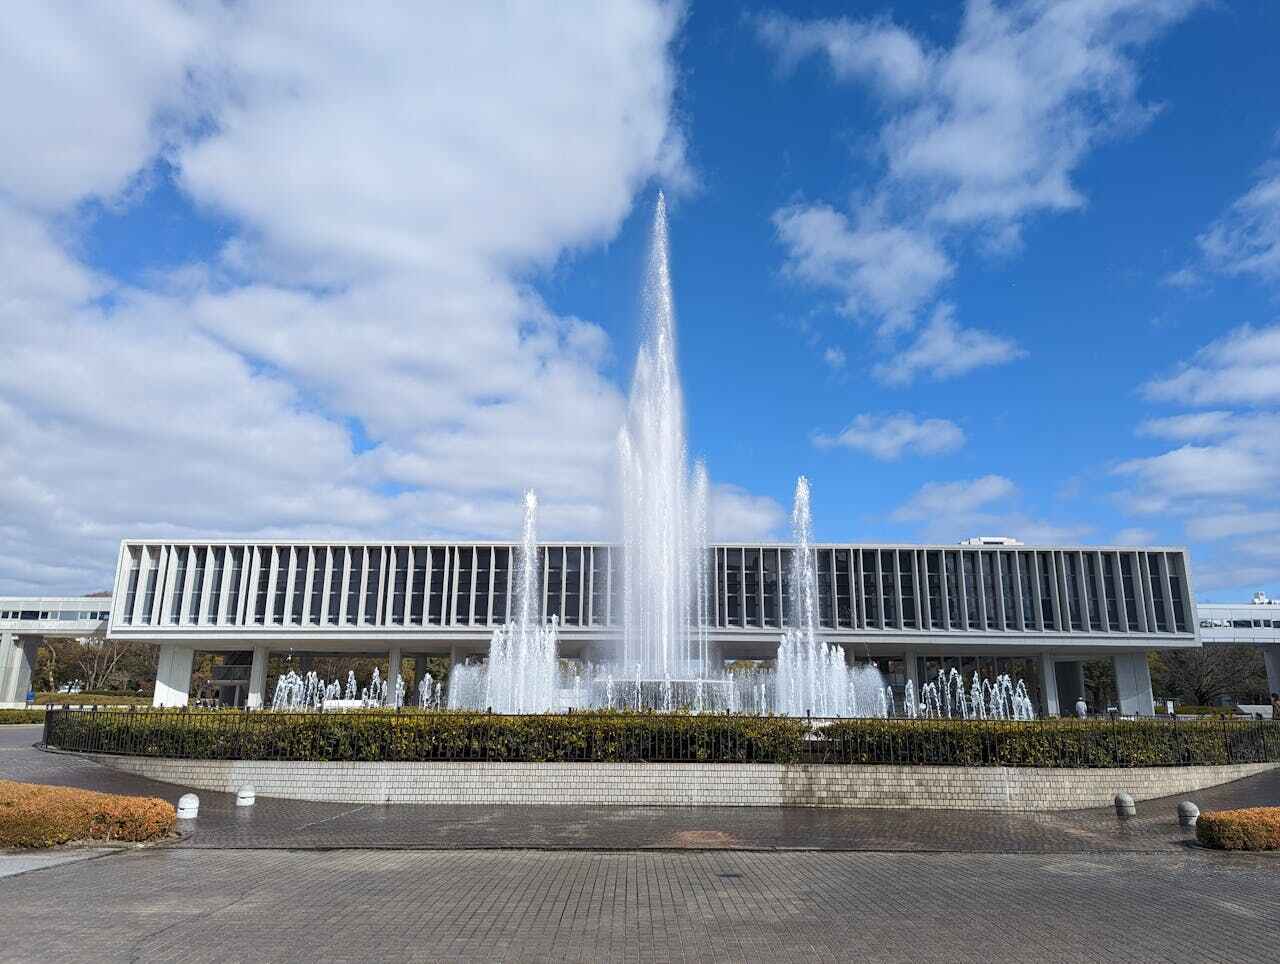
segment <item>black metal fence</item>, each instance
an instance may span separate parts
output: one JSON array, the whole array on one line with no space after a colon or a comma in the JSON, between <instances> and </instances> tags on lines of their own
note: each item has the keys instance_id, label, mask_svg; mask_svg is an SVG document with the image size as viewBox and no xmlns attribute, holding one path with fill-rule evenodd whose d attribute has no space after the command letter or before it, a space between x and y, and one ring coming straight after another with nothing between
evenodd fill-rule
<instances>
[{"instance_id":1,"label":"black metal fence","mask_svg":"<svg viewBox=\"0 0 1280 964\"><path fill-rule=\"evenodd\" d=\"M810 719L741 716L592 713L517 716L416 710L336 713L140 710L121 712L55 709L45 715L44 743L49 747L80 752L189 759L327 761L417 761L894 764L968 766L1115 767L1280 762L1280 723L1243 720L1041 720L1025 722L944 720Z\"/></svg>"}]
</instances>

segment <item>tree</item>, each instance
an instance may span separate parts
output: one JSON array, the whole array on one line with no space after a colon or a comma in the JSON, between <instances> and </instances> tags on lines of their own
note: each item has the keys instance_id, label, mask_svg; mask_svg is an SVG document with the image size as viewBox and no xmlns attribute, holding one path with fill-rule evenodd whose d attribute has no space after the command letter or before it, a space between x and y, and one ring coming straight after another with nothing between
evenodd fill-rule
<instances>
[{"instance_id":1,"label":"tree","mask_svg":"<svg viewBox=\"0 0 1280 964\"><path fill-rule=\"evenodd\" d=\"M1158 651L1151 658L1153 687L1158 694L1172 697L1183 704L1201 706L1215 705L1224 697L1239 702L1266 702L1266 679L1264 662L1258 649L1245 646L1233 646Z\"/></svg>"}]
</instances>

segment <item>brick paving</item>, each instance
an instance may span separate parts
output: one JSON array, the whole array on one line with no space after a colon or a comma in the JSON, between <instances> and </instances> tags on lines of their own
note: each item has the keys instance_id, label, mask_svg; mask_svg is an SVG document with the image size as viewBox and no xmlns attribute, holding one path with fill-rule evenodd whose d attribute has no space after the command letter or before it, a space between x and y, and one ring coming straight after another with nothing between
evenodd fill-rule
<instances>
[{"instance_id":1,"label":"brick paving","mask_svg":"<svg viewBox=\"0 0 1280 964\"><path fill-rule=\"evenodd\" d=\"M446 852L362 851L284 852L151 849L130 852L0 880L0 960L118 961L510 960L623 961L1032 961L1274 961L1280 906L1280 861L1262 856L1227 856L1198 852L1080 856L839 853L626 853L451 851Z\"/></svg>"},{"instance_id":2,"label":"brick paving","mask_svg":"<svg viewBox=\"0 0 1280 964\"><path fill-rule=\"evenodd\" d=\"M360 960L705 961L1098 961L1275 961L1280 917L1280 855L1223 855L1192 848L1173 820L1174 799L1142 803L1138 819L1120 822L1109 809L1050 814L738 808L354 806L265 799L239 810L225 794L204 793L196 828L177 844L120 852L0 878L0 961L356 961ZM0 727L0 776L177 799L182 788L143 780L78 758L37 752L35 728ZM1280 776L1272 773L1189 795L1206 807L1280 802Z\"/></svg>"}]
</instances>

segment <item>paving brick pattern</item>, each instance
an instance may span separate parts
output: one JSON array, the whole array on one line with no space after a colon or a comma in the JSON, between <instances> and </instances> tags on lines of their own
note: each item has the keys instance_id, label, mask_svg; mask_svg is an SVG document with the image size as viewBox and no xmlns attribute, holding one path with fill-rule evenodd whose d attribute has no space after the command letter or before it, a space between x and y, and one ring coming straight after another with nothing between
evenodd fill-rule
<instances>
[{"instance_id":1,"label":"paving brick pattern","mask_svg":"<svg viewBox=\"0 0 1280 964\"><path fill-rule=\"evenodd\" d=\"M260 795L326 802L385 804L448 804L706 806L797 806L1034 811L1077 809L1106 806L1122 788L1138 801L1192 791L1277 768L1276 764L1108 769L847 765L600 763L336 762L217 761L101 756L100 763L151 779L224 792L251 783Z\"/></svg>"},{"instance_id":2,"label":"paving brick pattern","mask_svg":"<svg viewBox=\"0 0 1280 964\"><path fill-rule=\"evenodd\" d=\"M642 854L333 851L312 853L147 850L0 880L0 960L115 961L515 960L566 961L880 961L1141 962L1274 961L1280 908L1280 864L1274 859L1193 853L1072 858L1043 856L746 853Z\"/></svg>"}]
</instances>

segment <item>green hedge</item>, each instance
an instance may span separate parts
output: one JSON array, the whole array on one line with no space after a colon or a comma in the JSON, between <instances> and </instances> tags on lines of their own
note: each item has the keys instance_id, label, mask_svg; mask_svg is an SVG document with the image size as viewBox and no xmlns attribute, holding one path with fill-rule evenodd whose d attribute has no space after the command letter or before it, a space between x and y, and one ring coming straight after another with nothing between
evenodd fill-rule
<instances>
[{"instance_id":1,"label":"green hedge","mask_svg":"<svg viewBox=\"0 0 1280 964\"><path fill-rule=\"evenodd\" d=\"M0 709L0 725L11 724L22 724L43 723L46 711L30 709Z\"/></svg>"},{"instance_id":2,"label":"green hedge","mask_svg":"<svg viewBox=\"0 0 1280 964\"><path fill-rule=\"evenodd\" d=\"M328 714L219 711L55 711L50 719L50 745L64 749L147 756L211 759L272 759L302 761L409 761L478 760L518 762L595 761L826 763L1076 767L1153 766L1280 761L1280 725L1248 721L1102 721L1046 720L1024 723L989 721L925 721L861 719L809 724L803 719L745 716L634 714L608 712L530 716L498 716L472 712L374 711Z\"/></svg>"}]
</instances>

